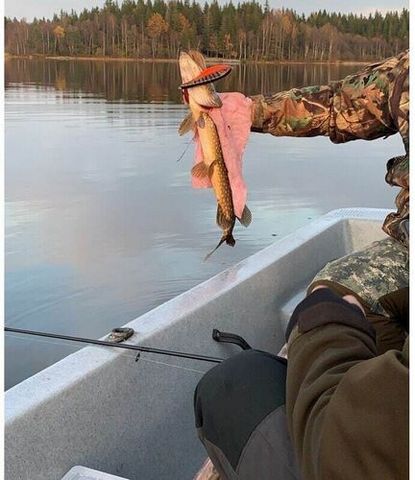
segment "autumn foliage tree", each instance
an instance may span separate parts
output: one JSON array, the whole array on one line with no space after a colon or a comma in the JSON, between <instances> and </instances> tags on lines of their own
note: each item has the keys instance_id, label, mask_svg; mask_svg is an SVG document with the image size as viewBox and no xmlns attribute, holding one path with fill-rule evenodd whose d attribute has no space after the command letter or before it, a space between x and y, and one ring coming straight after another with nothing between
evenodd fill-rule
<instances>
[{"instance_id":1,"label":"autumn foliage tree","mask_svg":"<svg viewBox=\"0 0 415 480\"><path fill-rule=\"evenodd\" d=\"M159 44L162 40L164 35L168 30L168 25L160 13L153 13L149 19L147 23L147 33L150 39L151 39L151 43L152 57L155 58L157 53Z\"/></svg>"},{"instance_id":2,"label":"autumn foliage tree","mask_svg":"<svg viewBox=\"0 0 415 480\"><path fill-rule=\"evenodd\" d=\"M60 49L59 48L61 40L65 37L65 32L64 28L60 25L58 25L53 29L53 33L55 37L55 49L56 53L60 53Z\"/></svg>"},{"instance_id":3,"label":"autumn foliage tree","mask_svg":"<svg viewBox=\"0 0 415 480\"><path fill-rule=\"evenodd\" d=\"M262 5L253 0L235 4L231 2L219 4L217 0L200 4L193 0L125 0L119 3L114 0L105 0L103 7L68 13L62 11L51 19L35 19L29 23L24 20L5 18L5 49L7 53L18 55L41 54L50 55L117 56L128 57L177 58L180 48L198 48L207 56L234 58L241 60L300 61L375 60L392 55L408 47L409 31L409 11L404 8L401 12L373 13L367 16L352 14L328 13L325 9L306 16L289 9L271 9L267 1Z\"/></svg>"}]
</instances>

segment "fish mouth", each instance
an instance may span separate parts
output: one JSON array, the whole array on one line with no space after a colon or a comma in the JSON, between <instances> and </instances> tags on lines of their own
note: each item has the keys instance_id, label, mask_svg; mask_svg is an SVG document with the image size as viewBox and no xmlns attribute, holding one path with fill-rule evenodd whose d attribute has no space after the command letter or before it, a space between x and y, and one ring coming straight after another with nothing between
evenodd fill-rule
<instances>
[{"instance_id":1,"label":"fish mouth","mask_svg":"<svg viewBox=\"0 0 415 480\"><path fill-rule=\"evenodd\" d=\"M204 65L198 65L188 52L184 51L181 51L179 57L179 63L180 71L183 83L187 83L191 81L199 75L205 67Z\"/></svg>"},{"instance_id":2,"label":"fish mouth","mask_svg":"<svg viewBox=\"0 0 415 480\"><path fill-rule=\"evenodd\" d=\"M181 51L179 57L179 62L180 72L182 79L181 89L185 89L191 99L196 103L201 106L209 108L218 108L222 107L222 102L215 90L212 81L203 82L203 83L195 86L191 84L196 78L200 77L200 75L206 67L204 57L198 51Z\"/></svg>"}]
</instances>

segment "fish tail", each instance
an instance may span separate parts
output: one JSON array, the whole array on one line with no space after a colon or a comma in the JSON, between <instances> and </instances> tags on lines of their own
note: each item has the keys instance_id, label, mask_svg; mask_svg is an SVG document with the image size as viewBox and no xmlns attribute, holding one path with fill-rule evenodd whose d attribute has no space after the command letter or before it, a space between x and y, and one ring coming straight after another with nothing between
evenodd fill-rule
<instances>
[{"instance_id":1,"label":"fish tail","mask_svg":"<svg viewBox=\"0 0 415 480\"><path fill-rule=\"evenodd\" d=\"M226 244L233 247L234 246L236 242L232 234L233 233L229 233L225 238Z\"/></svg>"},{"instance_id":2,"label":"fish tail","mask_svg":"<svg viewBox=\"0 0 415 480\"><path fill-rule=\"evenodd\" d=\"M207 261L210 257L222 244L226 242L227 245L234 246L236 242L232 234L232 232L223 235L220 240L217 246L209 253L208 253L204 259L204 261Z\"/></svg>"}]
</instances>

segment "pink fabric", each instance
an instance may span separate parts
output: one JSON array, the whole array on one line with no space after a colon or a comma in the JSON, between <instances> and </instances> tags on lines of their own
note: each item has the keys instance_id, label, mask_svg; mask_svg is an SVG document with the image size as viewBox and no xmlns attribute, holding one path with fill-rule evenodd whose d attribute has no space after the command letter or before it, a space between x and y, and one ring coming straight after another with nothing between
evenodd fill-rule
<instances>
[{"instance_id":1,"label":"pink fabric","mask_svg":"<svg viewBox=\"0 0 415 480\"><path fill-rule=\"evenodd\" d=\"M219 136L224 159L228 172L232 194L235 215L240 218L246 203L247 195L247 188L243 179L242 172L242 159L244 150L249 136L251 124L251 106L252 100L237 92L219 94L224 106L220 108L213 108L209 110L209 114L216 126ZM192 186L195 188L209 188L213 186L208 178L199 179L192 176ZM195 164L203 161L203 154L199 137L196 132L195 139L196 144L195 159Z\"/></svg>"}]
</instances>

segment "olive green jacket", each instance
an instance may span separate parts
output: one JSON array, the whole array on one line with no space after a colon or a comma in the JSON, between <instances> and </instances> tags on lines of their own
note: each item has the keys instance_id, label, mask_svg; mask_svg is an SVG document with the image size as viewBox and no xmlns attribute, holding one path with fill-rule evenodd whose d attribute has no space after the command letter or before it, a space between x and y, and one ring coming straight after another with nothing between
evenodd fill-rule
<instances>
[{"instance_id":1,"label":"olive green jacket","mask_svg":"<svg viewBox=\"0 0 415 480\"><path fill-rule=\"evenodd\" d=\"M397 212L388 215L383 226L384 231L407 246L409 231L408 223L409 219L409 50L394 57L368 66L360 72L328 85L298 88L268 96L262 95L253 96L252 130L279 136L290 136L309 137L321 135L327 136L336 144L358 139L370 140L391 135L400 132L404 143L405 155L394 157L388 161L386 180L390 185L402 187L396 199Z\"/></svg>"},{"instance_id":2,"label":"olive green jacket","mask_svg":"<svg viewBox=\"0 0 415 480\"><path fill-rule=\"evenodd\" d=\"M408 342L401 351L391 350L378 356L374 329L358 307L350 304L328 289L317 290L300 303L294 312L287 331L288 343L287 397L286 404L288 424L295 451L300 465L303 480L401 480L409 478L409 368Z\"/></svg>"}]
</instances>

